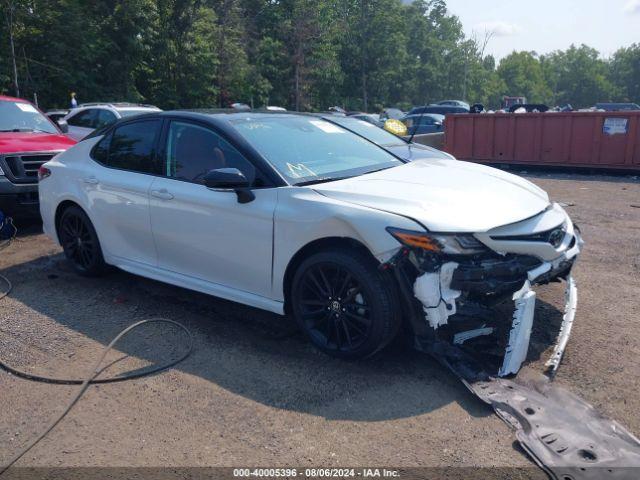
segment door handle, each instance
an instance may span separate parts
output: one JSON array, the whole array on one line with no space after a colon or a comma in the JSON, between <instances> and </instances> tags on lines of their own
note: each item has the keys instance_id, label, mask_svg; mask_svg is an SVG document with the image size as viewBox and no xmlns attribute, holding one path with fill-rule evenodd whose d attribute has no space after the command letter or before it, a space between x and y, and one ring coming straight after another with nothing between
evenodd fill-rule
<instances>
[{"instance_id":1,"label":"door handle","mask_svg":"<svg viewBox=\"0 0 640 480\"><path fill-rule=\"evenodd\" d=\"M95 185L99 184L99 180L96 178L92 176L91 177L87 177L83 179L84 183Z\"/></svg>"},{"instance_id":2,"label":"door handle","mask_svg":"<svg viewBox=\"0 0 640 480\"><path fill-rule=\"evenodd\" d=\"M157 198L164 200L170 200L174 198L174 195L169 192L165 189L160 189L162 190L153 190L151 191L151 195Z\"/></svg>"}]
</instances>

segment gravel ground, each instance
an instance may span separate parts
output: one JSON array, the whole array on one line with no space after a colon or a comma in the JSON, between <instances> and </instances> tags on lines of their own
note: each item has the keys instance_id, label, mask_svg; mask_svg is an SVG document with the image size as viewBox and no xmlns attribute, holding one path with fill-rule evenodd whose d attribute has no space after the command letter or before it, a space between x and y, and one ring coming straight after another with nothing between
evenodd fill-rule
<instances>
[{"instance_id":1,"label":"gravel ground","mask_svg":"<svg viewBox=\"0 0 640 480\"><path fill-rule=\"evenodd\" d=\"M33 226L26 226L19 240L0 254L0 272L13 280L15 290L0 303L0 353L15 366L43 374L70 377L84 376L102 348L114 335L134 320L162 316L184 323L194 334L195 352L187 361L162 374L123 383L92 387L67 418L19 462L19 466L62 467L265 466L277 467L380 466L407 467L522 467L516 478L545 478L518 448L509 429L448 372L426 356L397 346L368 361L348 363L322 356L306 342L289 319L120 272L98 279L84 279L73 274L57 247ZM640 380L638 323L640 316L640 207L640 182L632 177L538 174L523 174L548 191L553 199L566 203L568 211L581 227L587 246L575 270L580 296L576 325L556 381L592 402L600 411L626 425L633 433L640 434ZM40 384L18 379L0 371L0 463L8 458L58 414L77 387ZM128 339L113 353L108 374L137 368L179 354L186 345L184 335L168 326L148 326ZM548 328L557 328L563 306L562 285L540 287L537 322L526 369L540 369L550 350Z\"/></svg>"}]
</instances>

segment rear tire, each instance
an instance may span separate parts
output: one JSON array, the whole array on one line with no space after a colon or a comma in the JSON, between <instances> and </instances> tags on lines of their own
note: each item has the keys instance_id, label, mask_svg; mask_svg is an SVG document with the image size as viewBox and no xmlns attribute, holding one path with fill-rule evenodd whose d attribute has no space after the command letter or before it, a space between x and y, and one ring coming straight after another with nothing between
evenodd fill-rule
<instances>
[{"instance_id":1,"label":"rear tire","mask_svg":"<svg viewBox=\"0 0 640 480\"><path fill-rule=\"evenodd\" d=\"M61 215L58 228L58 235L66 257L71 263L75 271L82 276L92 277L104 275L107 271L108 267L104 260L101 248L97 234L90 220L84 211L79 206L69 206Z\"/></svg>"},{"instance_id":2,"label":"rear tire","mask_svg":"<svg viewBox=\"0 0 640 480\"><path fill-rule=\"evenodd\" d=\"M292 310L297 322L313 344L322 351L332 356L345 359L356 359L371 356L389 344L396 335L401 324L401 318L396 289L392 278L388 273L380 271L374 261L361 252L345 249L333 249L312 255L303 261L294 275L291 294Z\"/></svg>"}]
</instances>

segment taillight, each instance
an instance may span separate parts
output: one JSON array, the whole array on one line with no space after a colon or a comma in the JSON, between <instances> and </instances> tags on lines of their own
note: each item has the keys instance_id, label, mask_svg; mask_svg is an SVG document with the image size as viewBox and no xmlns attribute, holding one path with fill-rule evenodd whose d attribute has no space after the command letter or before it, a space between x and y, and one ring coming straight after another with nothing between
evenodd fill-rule
<instances>
[{"instance_id":1,"label":"taillight","mask_svg":"<svg viewBox=\"0 0 640 480\"><path fill-rule=\"evenodd\" d=\"M51 171L51 170L43 166L41 166L38 170L38 180L41 181L46 178L50 176L52 172Z\"/></svg>"}]
</instances>

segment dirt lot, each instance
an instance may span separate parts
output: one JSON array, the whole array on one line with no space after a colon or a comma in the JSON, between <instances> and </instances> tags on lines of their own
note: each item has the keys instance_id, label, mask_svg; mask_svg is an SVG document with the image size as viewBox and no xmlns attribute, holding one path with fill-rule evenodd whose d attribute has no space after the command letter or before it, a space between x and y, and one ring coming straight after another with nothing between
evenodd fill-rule
<instances>
[{"instance_id":1,"label":"dirt lot","mask_svg":"<svg viewBox=\"0 0 640 480\"><path fill-rule=\"evenodd\" d=\"M23 466L369 466L420 467L473 466L530 467L531 463L515 444L510 431L453 376L423 354L394 348L371 360L355 363L336 361L316 352L285 318L120 272L101 279L84 279L73 274L56 246L31 225L16 243L0 254L0 273L10 277L15 287L9 298L0 301L0 350L2 357L23 368L41 373L68 377L84 375L104 344L125 326L138 319L161 315L184 323L195 335L195 352L186 362L160 375L118 384L91 387L82 401L50 435L18 463ZM550 193L551 198L568 204L568 210L581 228L587 245L575 272L580 298L577 320L557 381L592 402L598 409L640 435L640 334L640 207L640 181L631 177L597 177L557 174L526 175ZM0 462L7 459L56 415L77 387L44 385L21 380L0 372ZM178 354L186 339L168 327L149 327L124 343L110 359L131 355L111 368L112 373ZM537 323L528 368L539 369L549 353L547 327L557 324L563 304L561 285L540 287ZM521 471L522 478L547 478L534 468Z\"/></svg>"}]
</instances>

